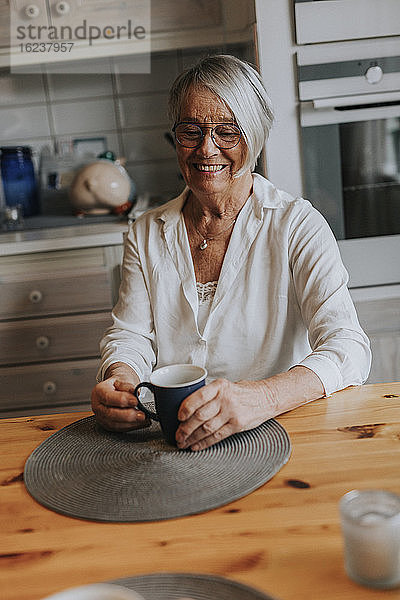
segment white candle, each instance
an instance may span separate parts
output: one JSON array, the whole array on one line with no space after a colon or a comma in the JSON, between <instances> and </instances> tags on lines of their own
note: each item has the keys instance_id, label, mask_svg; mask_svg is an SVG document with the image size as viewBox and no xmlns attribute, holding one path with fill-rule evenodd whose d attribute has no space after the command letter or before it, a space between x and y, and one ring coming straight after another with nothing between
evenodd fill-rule
<instances>
[{"instance_id":1,"label":"white candle","mask_svg":"<svg viewBox=\"0 0 400 600\"><path fill-rule=\"evenodd\" d=\"M372 490L360 491L354 490L343 496L340 502L340 510L344 540L345 564L348 575L357 582L371 587L388 588L400 585L400 496L380 490Z\"/></svg>"}]
</instances>

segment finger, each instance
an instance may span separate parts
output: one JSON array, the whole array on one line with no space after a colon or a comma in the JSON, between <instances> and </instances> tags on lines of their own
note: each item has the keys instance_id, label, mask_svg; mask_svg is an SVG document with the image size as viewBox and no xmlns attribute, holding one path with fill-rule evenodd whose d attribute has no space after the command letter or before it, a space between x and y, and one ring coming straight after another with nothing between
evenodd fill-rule
<instances>
[{"instance_id":1,"label":"finger","mask_svg":"<svg viewBox=\"0 0 400 600\"><path fill-rule=\"evenodd\" d=\"M135 423L119 422L111 422L108 420L104 420L98 415L96 415L96 420L100 426L108 431L117 432L126 432L135 430L149 427L151 423L149 420L141 421Z\"/></svg>"},{"instance_id":2,"label":"finger","mask_svg":"<svg viewBox=\"0 0 400 600\"><path fill-rule=\"evenodd\" d=\"M133 423L137 421L143 421L147 416L141 411L134 408L129 407L123 408L111 406L106 406L102 405L104 406L99 406L99 414L106 417L116 422L128 422Z\"/></svg>"},{"instance_id":3,"label":"finger","mask_svg":"<svg viewBox=\"0 0 400 600\"><path fill-rule=\"evenodd\" d=\"M135 408L121 408L112 406L108 406L101 403L97 405L95 412L96 416L103 426L107 425L110 429L140 426L141 427L150 422L142 411L140 411Z\"/></svg>"},{"instance_id":4,"label":"finger","mask_svg":"<svg viewBox=\"0 0 400 600\"><path fill-rule=\"evenodd\" d=\"M214 380L214 381L200 388L185 398L180 407L178 413L178 419L181 421L187 421L200 407L214 399L219 392L222 384L223 384L223 380Z\"/></svg>"},{"instance_id":5,"label":"finger","mask_svg":"<svg viewBox=\"0 0 400 600\"><path fill-rule=\"evenodd\" d=\"M176 438L178 447L182 448L182 449L190 447L195 443L209 437L222 428L227 422L223 415L220 413L215 417L202 423L193 431L186 438L182 438L182 432L177 432ZM193 419L189 420L192 421Z\"/></svg>"},{"instance_id":6,"label":"finger","mask_svg":"<svg viewBox=\"0 0 400 600\"><path fill-rule=\"evenodd\" d=\"M129 382L119 380L115 380L113 385L114 385L115 390L129 392L129 393L134 394L134 393L136 386Z\"/></svg>"},{"instance_id":7,"label":"finger","mask_svg":"<svg viewBox=\"0 0 400 600\"><path fill-rule=\"evenodd\" d=\"M220 429L216 431L211 435L191 445L190 447L192 451L197 451L205 449L217 443L235 433L231 424L227 423Z\"/></svg>"},{"instance_id":8,"label":"finger","mask_svg":"<svg viewBox=\"0 0 400 600\"><path fill-rule=\"evenodd\" d=\"M100 400L101 404L107 407L112 407L124 409L129 408L135 408L137 405L137 401L136 397L132 394L128 392L115 391L111 391L103 395Z\"/></svg>"},{"instance_id":9,"label":"finger","mask_svg":"<svg viewBox=\"0 0 400 600\"><path fill-rule=\"evenodd\" d=\"M203 426L207 427L209 422L217 416L220 412L220 403L214 399L212 401L199 407L189 419L181 423L177 431L176 440L182 442L186 442L189 437L199 428ZM207 435L211 432L207 431ZM221 421L220 426L223 424Z\"/></svg>"}]
</instances>

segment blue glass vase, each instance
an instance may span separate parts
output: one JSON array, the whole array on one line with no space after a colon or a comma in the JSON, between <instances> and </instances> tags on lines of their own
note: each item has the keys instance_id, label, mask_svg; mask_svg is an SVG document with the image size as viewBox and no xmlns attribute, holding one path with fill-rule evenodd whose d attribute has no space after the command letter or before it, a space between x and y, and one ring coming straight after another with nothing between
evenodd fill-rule
<instances>
[{"instance_id":1,"label":"blue glass vase","mask_svg":"<svg viewBox=\"0 0 400 600\"><path fill-rule=\"evenodd\" d=\"M39 213L39 206L36 179L32 159L31 148L26 146L11 146L9 147L1 147L1 174L6 205L11 206L22 205L24 217L28 217Z\"/></svg>"}]
</instances>

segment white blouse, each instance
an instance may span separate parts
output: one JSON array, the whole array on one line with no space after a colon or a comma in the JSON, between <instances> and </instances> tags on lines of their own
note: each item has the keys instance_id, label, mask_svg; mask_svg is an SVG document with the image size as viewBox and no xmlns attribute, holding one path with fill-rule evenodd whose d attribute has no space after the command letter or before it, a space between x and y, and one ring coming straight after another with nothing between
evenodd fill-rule
<instances>
[{"instance_id":1,"label":"white blouse","mask_svg":"<svg viewBox=\"0 0 400 600\"><path fill-rule=\"evenodd\" d=\"M327 395L344 387L363 383L368 376L371 357L368 339L360 326L347 287L348 275L343 265L335 239L325 220L307 200L293 197L277 189L262 176L253 173L253 192L241 210L234 226L213 298L204 312L196 290L195 274L182 212L188 189L175 199L142 215L131 227L125 245L122 280L119 299L113 311L113 325L106 333L101 343L102 363L99 378L112 362L122 361L131 366L141 379L148 378L153 368L175 363L193 363L206 367L210 378L224 377L233 381L245 379L257 380L285 371L296 365L303 365L314 371L323 383Z\"/></svg>"}]
</instances>

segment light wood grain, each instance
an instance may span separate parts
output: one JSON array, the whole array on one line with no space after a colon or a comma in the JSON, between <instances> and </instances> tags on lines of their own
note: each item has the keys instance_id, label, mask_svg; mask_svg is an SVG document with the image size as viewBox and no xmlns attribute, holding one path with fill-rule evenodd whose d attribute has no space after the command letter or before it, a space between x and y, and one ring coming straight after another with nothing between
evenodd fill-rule
<instances>
[{"instance_id":1,"label":"light wood grain","mask_svg":"<svg viewBox=\"0 0 400 600\"><path fill-rule=\"evenodd\" d=\"M22 480L24 462L33 449L55 431L88 413L82 413L9 419L0 422L0 494L2 521L0 544L0 597L5 600L36 600L66 587L130 575L163 571L183 571L218 574L255 586L281 600L323 600L400 599L400 589L384 592L363 588L350 581L344 573L338 504L341 495L353 488L381 488L400 493L400 382L348 389L300 408L278 418L291 437L293 448L290 460L273 479L251 494L235 502L204 514L161 522L120 524L98 523L77 520L54 513L37 504L25 490Z\"/></svg>"}]
</instances>

